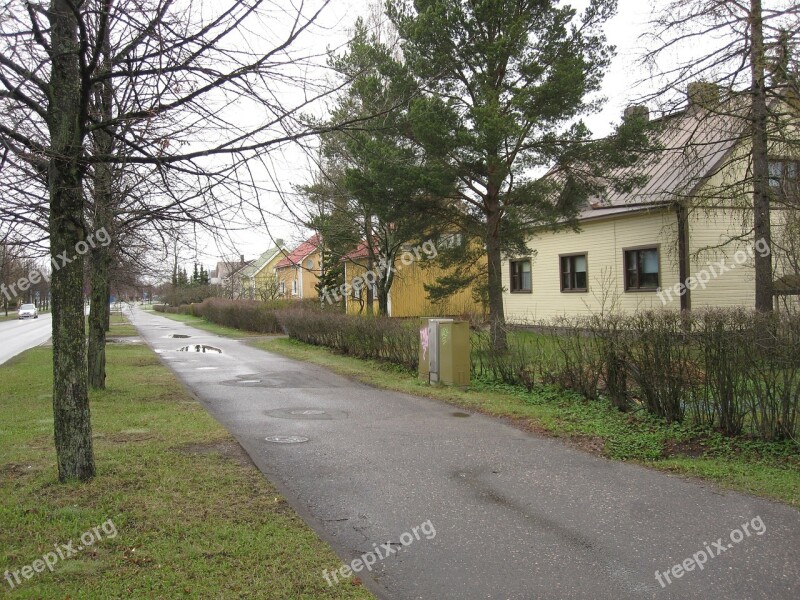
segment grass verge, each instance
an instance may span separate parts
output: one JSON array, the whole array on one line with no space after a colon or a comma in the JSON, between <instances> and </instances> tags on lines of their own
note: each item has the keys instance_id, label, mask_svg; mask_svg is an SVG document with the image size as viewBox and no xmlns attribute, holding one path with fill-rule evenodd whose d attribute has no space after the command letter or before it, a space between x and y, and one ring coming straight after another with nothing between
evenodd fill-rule
<instances>
[{"instance_id":1,"label":"grass verge","mask_svg":"<svg viewBox=\"0 0 800 600\"><path fill-rule=\"evenodd\" d=\"M781 501L800 508L800 455L795 442L769 443L729 439L717 433L678 424L669 425L642 412L623 414L602 400L588 402L580 395L547 387L536 388L531 392L513 386L477 381L466 390L423 384L413 374L394 365L339 355L326 348L313 346L285 338L249 342L254 346L297 359L312 362L369 385L438 399L466 409L513 420L514 424L528 430L563 438L582 449L614 459L632 461L657 469L710 480L730 489L754 494Z\"/></svg>"},{"instance_id":2,"label":"grass verge","mask_svg":"<svg viewBox=\"0 0 800 600\"><path fill-rule=\"evenodd\" d=\"M350 583L329 587L321 576L322 569L338 568L342 562L299 518L220 425L193 399L145 345L113 344L108 347L108 389L90 395L98 478L86 484L58 484L53 447L51 349L35 348L0 367L0 409L5 416L0 427L0 548L0 572L20 570L60 545L72 541L78 549L82 534L111 520L117 535L98 535L94 544L56 563L52 572L33 573L12 591L6 579L0 579L0 595L16 598L199 598L364 599L373 597L364 587ZM123 335L125 325L116 322L109 335Z\"/></svg>"}]
</instances>

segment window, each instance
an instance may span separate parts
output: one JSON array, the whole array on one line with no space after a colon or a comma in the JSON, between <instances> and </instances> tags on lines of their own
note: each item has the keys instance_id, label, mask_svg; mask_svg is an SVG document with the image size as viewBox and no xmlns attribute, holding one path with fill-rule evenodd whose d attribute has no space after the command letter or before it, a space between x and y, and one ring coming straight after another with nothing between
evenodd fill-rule
<instances>
[{"instance_id":1,"label":"window","mask_svg":"<svg viewBox=\"0 0 800 600\"><path fill-rule=\"evenodd\" d=\"M314 266L313 258L306 261L306 267L308 270L312 270Z\"/></svg>"},{"instance_id":2,"label":"window","mask_svg":"<svg viewBox=\"0 0 800 600\"><path fill-rule=\"evenodd\" d=\"M784 199L788 198L796 200L800 197L800 162L796 161L786 160L771 159L768 164L769 174L769 185L775 196Z\"/></svg>"},{"instance_id":3,"label":"window","mask_svg":"<svg viewBox=\"0 0 800 600\"><path fill-rule=\"evenodd\" d=\"M530 293L532 289L531 280L531 262L528 258L523 260L510 261L510 291L513 293L526 292Z\"/></svg>"},{"instance_id":4,"label":"window","mask_svg":"<svg viewBox=\"0 0 800 600\"><path fill-rule=\"evenodd\" d=\"M281 295L285 295L286 293L286 289L285 282L281 281L279 285L279 292Z\"/></svg>"},{"instance_id":5,"label":"window","mask_svg":"<svg viewBox=\"0 0 800 600\"><path fill-rule=\"evenodd\" d=\"M561 287L561 292L583 292L587 291L587 254L580 254L578 255L569 255L560 257Z\"/></svg>"},{"instance_id":6,"label":"window","mask_svg":"<svg viewBox=\"0 0 800 600\"><path fill-rule=\"evenodd\" d=\"M650 290L657 290L659 285L659 261L658 248L643 248L624 251L625 271L625 291Z\"/></svg>"},{"instance_id":7,"label":"window","mask_svg":"<svg viewBox=\"0 0 800 600\"><path fill-rule=\"evenodd\" d=\"M292 286L291 293L293 296L298 294L298 283L296 279L292 281Z\"/></svg>"}]
</instances>

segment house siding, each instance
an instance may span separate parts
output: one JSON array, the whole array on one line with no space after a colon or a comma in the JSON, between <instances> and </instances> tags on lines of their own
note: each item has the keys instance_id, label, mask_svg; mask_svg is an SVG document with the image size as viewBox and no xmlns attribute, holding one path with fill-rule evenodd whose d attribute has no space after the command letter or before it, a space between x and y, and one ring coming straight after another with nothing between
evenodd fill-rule
<instances>
[{"instance_id":1,"label":"house siding","mask_svg":"<svg viewBox=\"0 0 800 600\"><path fill-rule=\"evenodd\" d=\"M320 258L320 252L316 251L311 254L303 258L299 265L286 266L274 270L279 282L285 284L285 292L282 297L286 299L293 299L298 300L311 298L315 299L319 297L315 287L319 280ZM297 295L292 295L292 282L297 280ZM306 268L308 261L313 261L313 266L311 270Z\"/></svg>"},{"instance_id":2,"label":"house siding","mask_svg":"<svg viewBox=\"0 0 800 600\"><path fill-rule=\"evenodd\" d=\"M752 212L733 209L723 209L708 210L698 209L689 214L689 242L691 262L691 277L710 278L705 286L699 285L691 292L691 308L695 310L710 307L753 307L755 302L755 286L753 250L753 240L736 240L752 227L745 224L748 218L752 224ZM726 268L730 269L721 273Z\"/></svg>"},{"instance_id":3,"label":"house siding","mask_svg":"<svg viewBox=\"0 0 800 600\"><path fill-rule=\"evenodd\" d=\"M584 221L580 231L564 230L556 232L541 232L530 239L528 245L532 266L532 293L509 293L510 281L509 261L520 257L506 257L502 264L503 282L505 290L503 297L506 319L510 322L523 322L569 315L585 315L616 309L627 312L664 306L658 294L652 291L624 291L623 249L653 245L659 248L659 274L661 288L674 286L679 280L677 253L677 218L674 210L660 209L645 213L628 214L607 219ZM587 257L587 292L561 292L560 255L585 253ZM676 309L680 307L679 297L675 296L665 305Z\"/></svg>"},{"instance_id":4,"label":"house siding","mask_svg":"<svg viewBox=\"0 0 800 600\"><path fill-rule=\"evenodd\" d=\"M428 299L424 285L434 283L436 279L446 274L445 270L435 264L427 264L424 268L416 262L404 267L399 260L396 264L397 269L390 293L390 312L393 317L438 317L466 315L481 312L482 307L474 301L472 288L464 289L437 303L433 303ZM366 271L366 267L348 261L345 265L345 278L347 282L352 282L354 278L362 276ZM347 313L352 314L366 313L366 308L351 295L347 300ZM373 305L376 313L378 304L376 299ZM364 296L363 303L367 302Z\"/></svg>"}]
</instances>

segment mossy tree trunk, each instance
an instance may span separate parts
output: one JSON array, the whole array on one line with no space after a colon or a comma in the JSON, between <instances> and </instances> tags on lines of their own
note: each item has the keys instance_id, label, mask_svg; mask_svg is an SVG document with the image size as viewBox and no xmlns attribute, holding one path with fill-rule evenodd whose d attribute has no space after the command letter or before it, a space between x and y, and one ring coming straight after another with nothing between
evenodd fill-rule
<instances>
[{"instance_id":1,"label":"mossy tree trunk","mask_svg":"<svg viewBox=\"0 0 800 600\"><path fill-rule=\"evenodd\" d=\"M85 169L83 147L86 106L79 55L78 23L74 8L68 0L53 0L48 12L51 28L51 47L52 63L47 121L51 140L51 151L47 174L50 205L49 223L51 254L53 262L52 289L53 387L54 430L59 478L62 482L73 479L86 481L95 475L88 393L83 295L84 261L78 250L85 242L83 179Z\"/></svg>"},{"instance_id":2,"label":"mossy tree trunk","mask_svg":"<svg viewBox=\"0 0 800 600\"><path fill-rule=\"evenodd\" d=\"M95 243L91 253L91 298L89 322L88 351L88 383L92 389L104 389L106 378L106 334L109 328L110 314L110 280L113 257L113 243L105 244ZM114 178L113 164L107 163L98 163L94 169L94 187L93 192L95 241L97 241L97 232L105 230L106 234L103 239L113 236ZM113 119L113 86L111 78L105 78L96 88L93 95L95 111L108 123ZM113 132L105 129L97 129L92 136L96 154L102 156L112 155L113 151ZM110 41L107 28L102 45L102 54L105 71L111 70Z\"/></svg>"}]
</instances>

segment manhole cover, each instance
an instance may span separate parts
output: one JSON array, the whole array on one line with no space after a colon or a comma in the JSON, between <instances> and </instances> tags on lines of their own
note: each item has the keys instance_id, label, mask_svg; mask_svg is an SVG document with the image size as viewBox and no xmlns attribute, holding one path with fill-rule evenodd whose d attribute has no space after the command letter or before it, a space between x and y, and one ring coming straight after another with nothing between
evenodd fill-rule
<instances>
[{"instance_id":1,"label":"manhole cover","mask_svg":"<svg viewBox=\"0 0 800 600\"><path fill-rule=\"evenodd\" d=\"M468 413L462 412L453 412L452 411L451 416L460 418L464 418L472 416Z\"/></svg>"},{"instance_id":2,"label":"manhole cover","mask_svg":"<svg viewBox=\"0 0 800 600\"><path fill-rule=\"evenodd\" d=\"M270 436L265 438L266 441L274 443L289 444L301 443L309 441L309 438L301 436Z\"/></svg>"},{"instance_id":3,"label":"manhole cover","mask_svg":"<svg viewBox=\"0 0 800 600\"><path fill-rule=\"evenodd\" d=\"M191 336L190 335L182 334L171 334L167 336L167 337L175 339L182 339L191 338Z\"/></svg>"},{"instance_id":4,"label":"manhole cover","mask_svg":"<svg viewBox=\"0 0 800 600\"><path fill-rule=\"evenodd\" d=\"M302 410L296 410L290 411L290 414L295 415L320 415L325 414L325 410L309 409L304 409Z\"/></svg>"},{"instance_id":5,"label":"manhole cover","mask_svg":"<svg viewBox=\"0 0 800 600\"><path fill-rule=\"evenodd\" d=\"M221 354L222 350L216 347L198 344L191 345L185 346L177 350L180 352L207 353Z\"/></svg>"}]
</instances>

